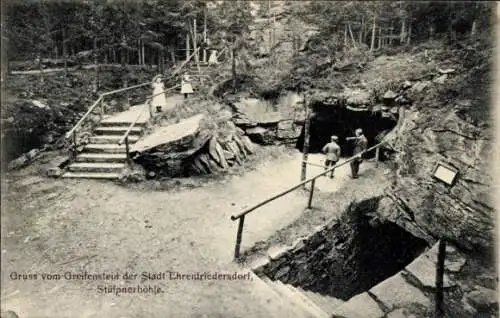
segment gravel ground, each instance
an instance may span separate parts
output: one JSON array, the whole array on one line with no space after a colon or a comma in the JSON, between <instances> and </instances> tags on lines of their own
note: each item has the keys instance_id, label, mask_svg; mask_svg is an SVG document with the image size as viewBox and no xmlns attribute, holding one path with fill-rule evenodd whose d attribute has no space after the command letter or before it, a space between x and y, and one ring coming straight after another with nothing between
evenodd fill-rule
<instances>
[{"instance_id":1,"label":"gravel ground","mask_svg":"<svg viewBox=\"0 0 500 318\"><path fill-rule=\"evenodd\" d=\"M2 242L2 309L11 309L26 317L286 317L294 314L276 302L262 304L264 300L255 282L247 280L231 281L205 281L167 280L145 281L143 285L155 285L164 291L157 294L114 295L98 293L99 281L63 279L66 272L79 273L139 273L138 279L107 281L107 285L134 286L141 283L140 276L141 272L154 272L175 271L185 273L215 271L223 273L248 272L232 262L237 223L230 221L230 215L238 212L245 207L258 202L296 183L300 175L300 152L271 157L247 173L209 181L197 188L156 191L146 188L123 187L111 182L48 179L38 176L36 167L31 166L3 179ZM283 200L279 200L260 209L245 226L243 249L247 248L257 241L266 239L277 230L288 226L303 213L307 197L304 192L292 192ZM12 272L38 274L37 279L15 280L10 276ZM62 274L61 280L42 280L41 273Z\"/></svg>"}]
</instances>

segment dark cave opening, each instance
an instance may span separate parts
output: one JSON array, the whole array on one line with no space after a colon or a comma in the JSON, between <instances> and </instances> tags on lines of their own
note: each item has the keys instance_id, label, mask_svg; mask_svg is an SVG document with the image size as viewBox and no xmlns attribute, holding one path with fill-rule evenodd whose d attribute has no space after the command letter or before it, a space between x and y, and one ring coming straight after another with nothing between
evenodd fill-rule
<instances>
[{"instance_id":1,"label":"dark cave opening","mask_svg":"<svg viewBox=\"0 0 500 318\"><path fill-rule=\"evenodd\" d=\"M303 247L272 261L262 269L262 273L272 279L323 295L327 295L343 300L347 300L356 295L365 292L384 280L396 274L402 270L429 247L428 242L415 236L396 224L388 221L383 221L370 214L377 209L379 198L373 198L352 204L342 216L340 220L313 234L305 241Z\"/></svg>"},{"instance_id":2,"label":"dark cave opening","mask_svg":"<svg viewBox=\"0 0 500 318\"><path fill-rule=\"evenodd\" d=\"M337 135L339 138L339 145L342 149L341 156L351 156L353 151L353 145L352 141L346 141L347 137L354 136L354 131L358 128L362 129L366 138L368 139L368 148L376 144L379 138L393 129L397 123L398 115L390 113L375 112L364 110L357 111L349 109L343 105L328 105L317 103L312 106L312 110L310 128L309 153L320 153L324 145L329 142L332 135ZM296 148L302 152L304 141L304 126L296 144ZM367 154L367 158L373 156L375 152Z\"/></svg>"},{"instance_id":3,"label":"dark cave opening","mask_svg":"<svg viewBox=\"0 0 500 318\"><path fill-rule=\"evenodd\" d=\"M325 284L317 286L317 290L345 300L367 290L400 271L422 253L428 246L427 242L414 236L396 224L391 222L379 223L373 224L372 219L366 216L362 216L358 220L352 241L350 258L352 258L351 263L355 266L354 275L350 277L339 276L343 280L343 284L325 282Z\"/></svg>"}]
</instances>

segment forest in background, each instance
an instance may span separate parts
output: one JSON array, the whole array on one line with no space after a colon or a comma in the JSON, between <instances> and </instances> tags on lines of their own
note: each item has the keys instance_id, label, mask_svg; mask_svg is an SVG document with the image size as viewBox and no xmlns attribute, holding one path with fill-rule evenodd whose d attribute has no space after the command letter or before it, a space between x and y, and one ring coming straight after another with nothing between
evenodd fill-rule
<instances>
[{"instance_id":1,"label":"forest in background","mask_svg":"<svg viewBox=\"0 0 500 318\"><path fill-rule=\"evenodd\" d=\"M113 63L147 65L159 65L162 70L165 64L174 64L185 57L186 48L207 47L221 48L239 39L245 41L245 35L252 20L251 11L260 16L268 16L279 2L294 16L318 27L322 34L339 41L321 41L313 50L337 51L342 46L360 47L371 51L390 45L405 45L435 37L445 36L452 40L476 36L491 23L490 18L494 2L451 2L377 1L371 2L349 1L268 1L140 0L134 1L112 0L80 1L63 0L15 1L3 1L2 43L4 48L4 61L34 61L38 58L74 63ZM292 33L299 35L301 30L297 30L292 27Z\"/></svg>"},{"instance_id":2,"label":"forest in background","mask_svg":"<svg viewBox=\"0 0 500 318\"><path fill-rule=\"evenodd\" d=\"M3 127L12 126L16 135L26 134L37 140L47 130L64 131L76 122L97 97L99 92L146 81L157 72L153 65L167 75L172 67L185 61L187 47L192 51L194 47L228 49L232 54L233 73L253 78L258 85L257 93L280 92L287 90L306 90L313 87L331 89L343 84L343 74L350 74L345 65L360 65L378 55L390 55L399 51L409 51L421 44L433 39L453 46L466 48L478 42L491 43L494 2L428 2L396 1L389 2L331 1L223 1L139 0L133 1L111 0L80 1L68 0L2 1L2 66L10 65L12 70L34 70L54 67L67 68L66 72L43 79L44 75L33 75L29 78L8 77L9 67L2 67L2 79L8 79L4 85L6 92L2 108ZM273 21L287 21L285 26L288 37L281 41L293 41L293 50L285 68L275 62L276 56L285 52L278 49L263 57L259 52L260 43L252 38L252 28L260 22L271 39ZM27 113L21 106L26 98L47 100L52 109L47 110L27 108ZM303 24L309 25L319 31L313 36L304 36ZM77 71L69 66L91 65L90 70ZM111 70L100 66L109 63L121 65ZM29 149L39 142L30 142L24 142ZM225 80L228 75L221 72L218 80ZM247 62L268 60L263 64ZM52 113L42 116L41 111Z\"/></svg>"}]
</instances>

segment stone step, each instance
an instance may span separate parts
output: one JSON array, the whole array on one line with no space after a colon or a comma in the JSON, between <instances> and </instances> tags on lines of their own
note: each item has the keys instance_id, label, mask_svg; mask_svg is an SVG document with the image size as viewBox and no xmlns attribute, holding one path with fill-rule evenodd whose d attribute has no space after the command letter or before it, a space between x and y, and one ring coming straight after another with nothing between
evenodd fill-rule
<instances>
[{"instance_id":1,"label":"stone step","mask_svg":"<svg viewBox=\"0 0 500 318\"><path fill-rule=\"evenodd\" d=\"M330 316L330 312L324 310L310 299L306 296L299 290L293 286L288 284L284 284L287 288L295 294L297 299L305 304L310 312L316 316L314 317L329 318Z\"/></svg>"},{"instance_id":2,"label":"stone step","mask_svg":"<svg viewBox=\"0 0 500 318\"><path fill-rule=\"evenodd\" d=\"M98 136L94 136L90 137L90 142L96 144L116 144L121 140L123 136L121 135L96 135ZM140 136L136 135L130 135L128 136L129 144L132 144L139 140Z\"/></svg>"},{"instance_id":3,"label":"stone step","mask_svg":"<svg viewBox=\"0 0 500 318\"><path fill-rule=\"evenodd\" d=\"M311 310L304 301L299 298L296 294L289 289L280 281L276 280L277 281L272 281L272 286L284 299L288 300L291 305L297 310L298 316L306 318L307 317L313 317L318 318Z\"/></svg>"},{"instance_id":4,"label":"stone step","mask_svg":"<svg viewBox=\"0 0 500 318\"><path fill-rule=\"evenodd\" d=\"M95 128L94 133L98 135L119 135L123 136L127 131L128 130L128 126L100 126L100 127ZM140 135L142 132L143 128L134 126L130 131L129 135Z\"/></svg>"},{"instance_id":5,"label":"stone step","mask_svg":"<svg viewBox=\"0 0 500 318\"><path fill-rule=\"evenodd\" d=\"M121 162L125 162L127 158L125 153L116 153L118 154L110 153L82 153L77 156L76 161L77 162Z\"/></svg>"},{"instance_id":6,"label":"stone step","mask_svg":"<svg viewBox=\"0 0 500 318\"><path fill-rule=\"evenodd\" d=\"M67 170L74 172L95 172L116 173L120 173L126 165L125 163L107 163L97 162L99 163L91 162L77 162L69 165Z\"/></svg>"},{"instance_id":7,"label":"stone step","mask_svg":"<svg viewBox=\"0 0 500 318\"><path fill-rule=\"evenodd\" d=\"M257 276L254 272L250 271L251 279L254 285L254 286L251 290L254 295L259 299L260 299L265 306L271 303L275 304L275 309L276 307L281 315L285 311L290 311L290 304L277 293L270 285L267 281L271 281L267 277L261 278ZM277 311L273 312L269 312L269 317L277 317Z\"/></svg>"},{"instance_id":8,"label":"stone step","mask_svg":"<svg viewBox=\"0 0 500 318\"><path fill-rule=\"evenodd\" d=\"M366 317L381 318L385 316L384 311L380 307L378 303L366 292L355 296L351 298L343 304L335 309L333 313L332 313L334 317L340 316L341 317L364 318ZM393 291L398 293L400 291Z\"/></svg>"},{"instance_id":9,"label":"stone step","mask_svg":"<svg viewBox=\"0 0 500 318\"><path fill-rule=\"evenodd\" d=\"M62 175L63 178L76 178L97 179L110 179L110 180L114 179L118 179L121 175L118 173L109 173L89 172L67 172Z\"/></svg>"},{"instance_id":10,"label":"stone step","mask_svg":"<svg viewBox=\"0 0 500 318\"><path fill-rule=\"evenodd\" d=\"M262 277L262 281L266 284L271 293L274 297L280 304L282 306L286 308L292 308L295 313L296 311L296 315L293 316L296 317L304 317L304 314L302 310L298 310L295 305L290 301L292 300L288 298L283 296L282 293L278 292L277 288L272 280L267 277ZM309 315L305 316L309 318Z\"/></svg>"},{"instance_id":11,"label":"stone step","mask_svg":"<svg viewBox=\"0 0 500 318\"><path fill-rule=\"evenodd\" d=\"M125 145L109 144L87 144L84 148L85 152L96 153L109 153L113 154L126 153L126 150Z\"/></svg>"},{"instance_id":12,"label":"stone step","mask_svg":"<svg viewBox=\"0 0 500 318\"><path fill-rule=\"evenodd\" d=\"M299 290L307 297L312 300L312 301L326 312L330 314L338 307L345 303L344 301L330 296L322 295L321 294L310 291L306 291L300 288Z\"/></svg>"}]
</instances>

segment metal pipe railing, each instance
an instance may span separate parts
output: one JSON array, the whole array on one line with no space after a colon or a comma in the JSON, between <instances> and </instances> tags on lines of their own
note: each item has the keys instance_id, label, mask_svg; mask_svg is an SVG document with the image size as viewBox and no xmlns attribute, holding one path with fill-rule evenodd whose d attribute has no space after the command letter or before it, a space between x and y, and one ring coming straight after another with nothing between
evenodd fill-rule
<instances>
[{"instance_id":1,"label":"metal pipe railing","mask_svg":"<svg viewBox=\"0 0 500 318\"><path fill-rule=\"evenodd\" d=\"M317 175L303 181L290 188L275 195L251 207L246 209L238 214L230 217L232 221L239 220L239 224L236 239L234 258L238 259L240 255L240 248L242 237L243 228L245 216L255 210L297 189L302 187L311 181L312 186L309 195L307 208L311 208L313 196L315 181L318 178L331 172L335 169L351 162L358 158L362 155L367 153L375 149L376 150L386 142L384 140L378 144L371 147L360 153L355 155L340 163L332 167ZM379 157L377 151L376 158L376 166L378 166L378 161Z\"/></svg>"}]
</instances>

